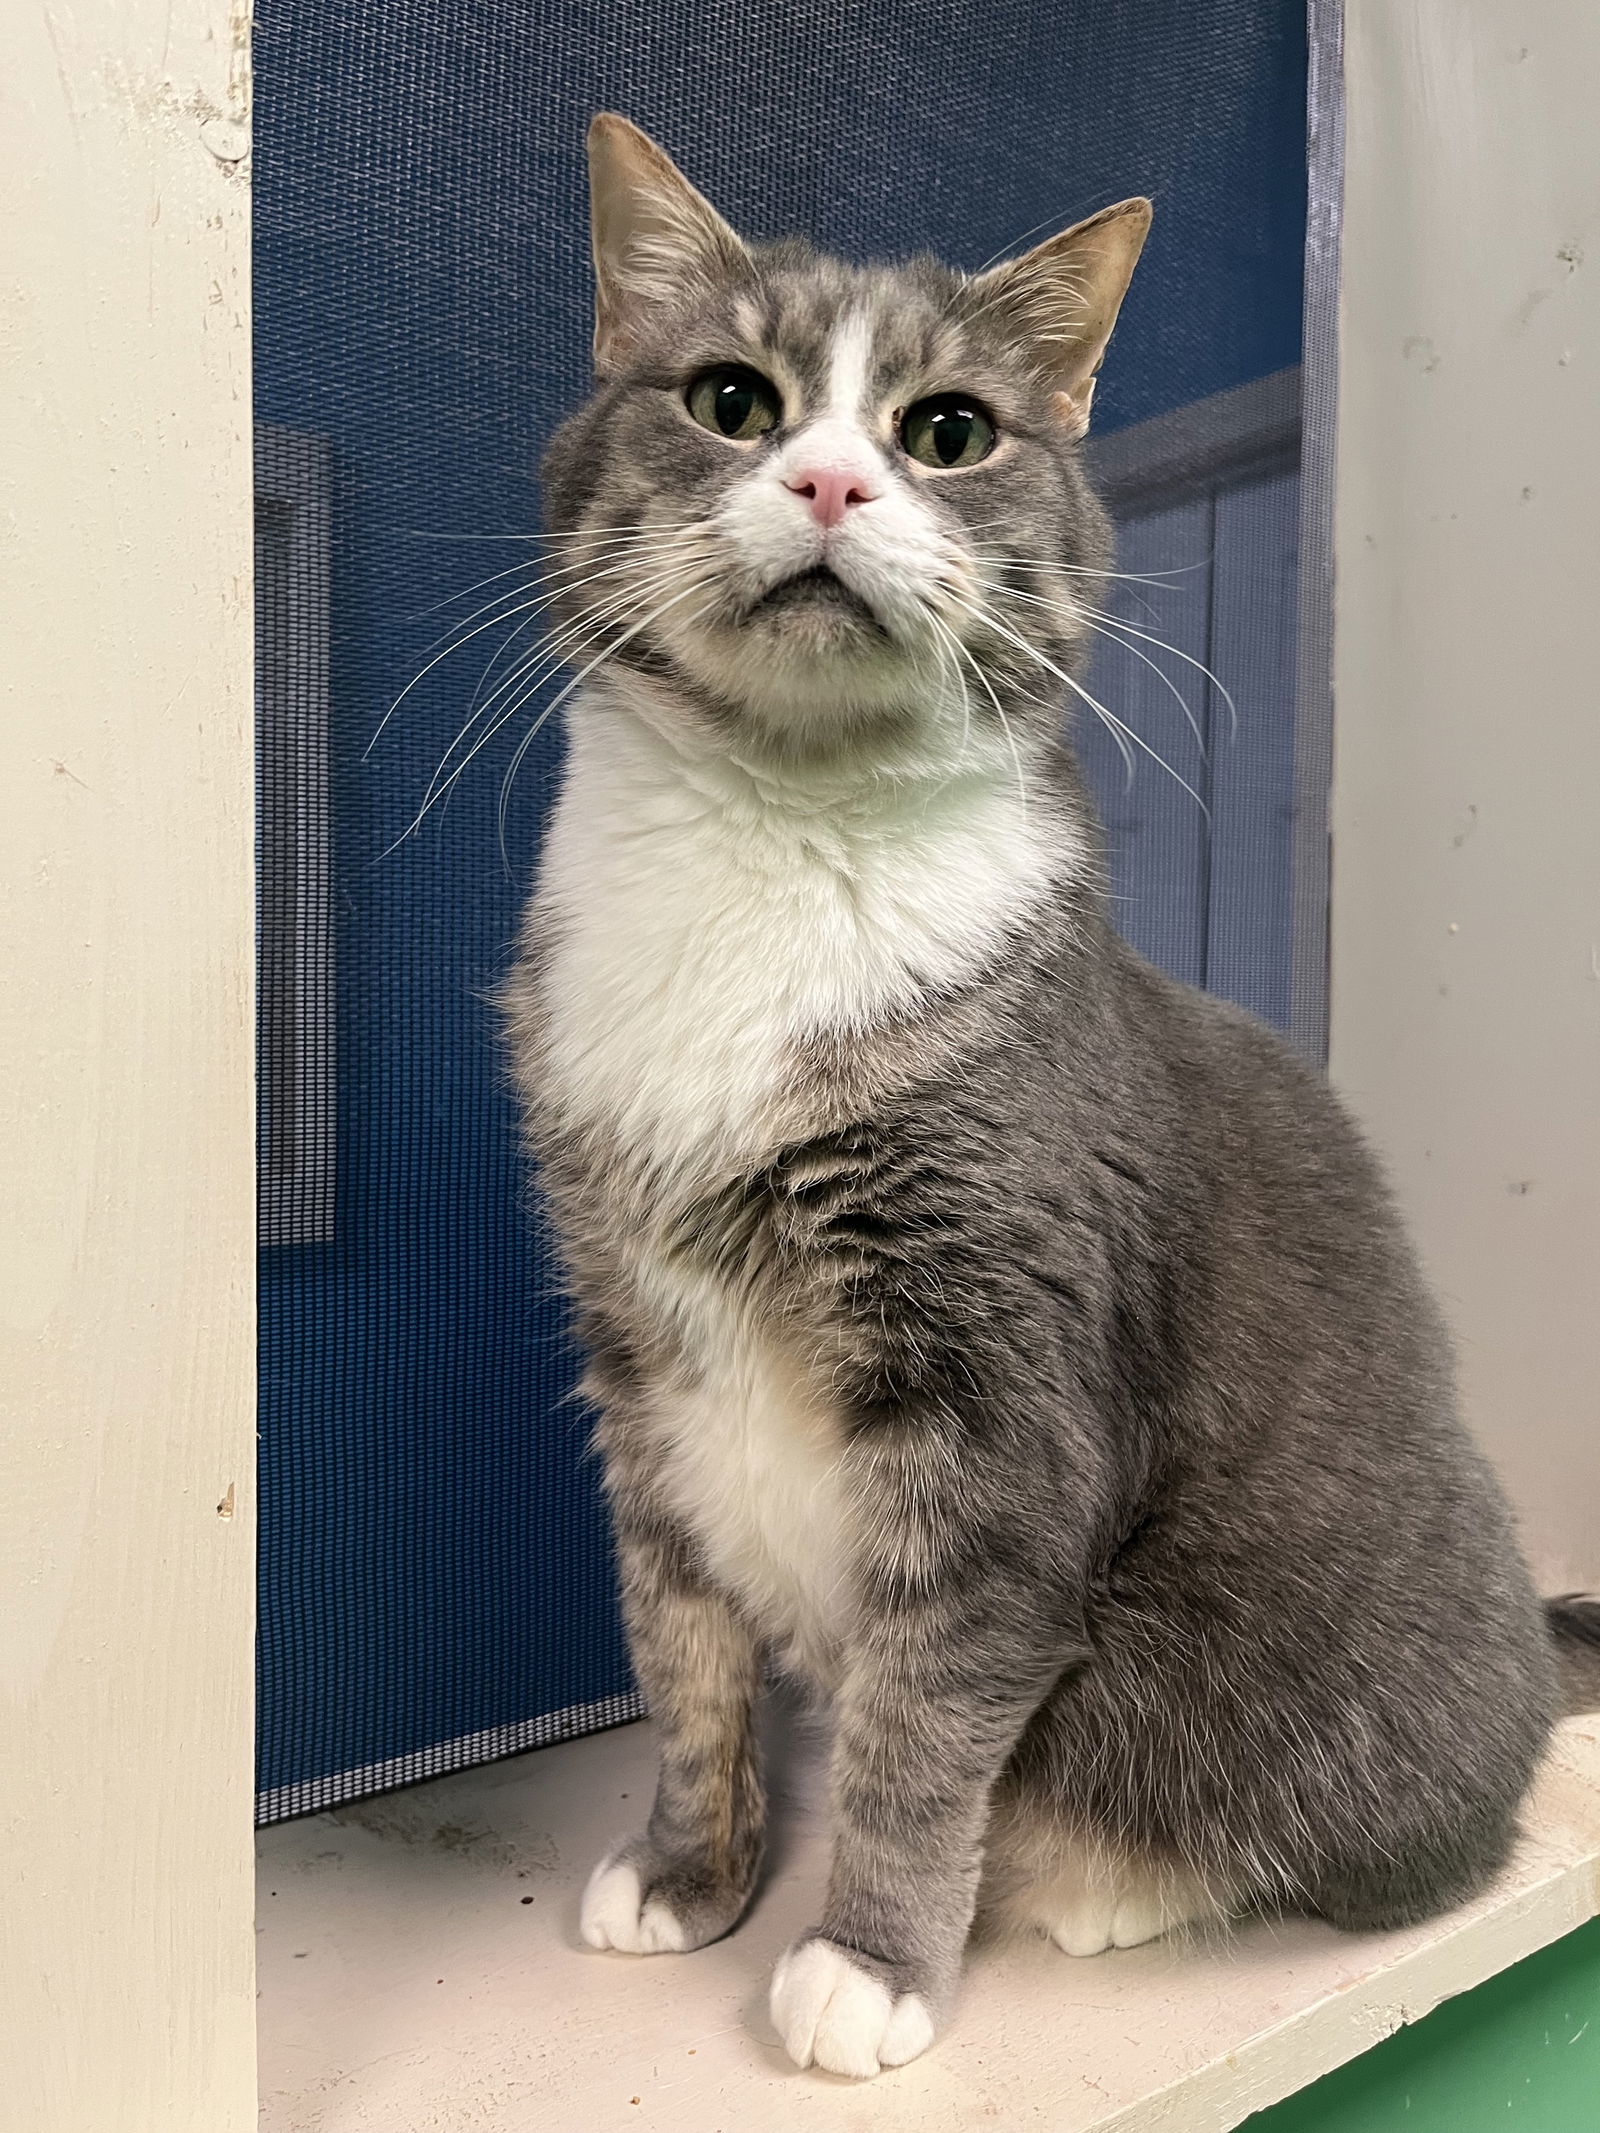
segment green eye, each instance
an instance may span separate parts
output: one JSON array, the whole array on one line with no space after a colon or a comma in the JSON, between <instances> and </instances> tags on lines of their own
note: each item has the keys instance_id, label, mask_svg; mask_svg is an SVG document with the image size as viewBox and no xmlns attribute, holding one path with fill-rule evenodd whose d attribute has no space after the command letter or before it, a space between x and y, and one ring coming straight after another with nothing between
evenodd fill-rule
<instances>
[{"instance_id":1,"label":"green eye","mask_svg":"<svg viewBox=\"0 0 1600 2133\"><path fill-rule=\"evenodd\" d=\"M722 365L700 374L690 385L685 400L690 414L704 428L736 440L752 439L776 427L782 408L776 389L760 374L744 366Z\"/></svg>"},{"instance_id":2,"label":"green eye","mask_svg":"<svg viewBox=\"0 0 1600 2133\"><path fill-rule=\"evenodd\" d=\"M995 426L985 411L967 396L953 393L931 397L913 405L902 419L900 435L904 450L912 458L936 469L969 468L988 456L996 440Z\"/></svg>"}]
</instances>

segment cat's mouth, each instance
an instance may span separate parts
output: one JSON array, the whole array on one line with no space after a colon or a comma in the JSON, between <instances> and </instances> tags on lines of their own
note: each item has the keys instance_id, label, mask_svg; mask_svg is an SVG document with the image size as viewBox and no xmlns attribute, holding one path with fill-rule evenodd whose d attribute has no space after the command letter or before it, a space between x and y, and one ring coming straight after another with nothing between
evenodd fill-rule
<instances>
[{"instance_id":1,"label":"cat's mouth","mask_svg":"<svg viewBox=\"0 0 1600 2133\"><path fill-rule=\"evenodd\" d=\"M770 587L746 612L746 619L787 614L831 614L861 623L882 634L887 634L870 604L824 563L818 563Z\"/></svg>"}]
</instances>

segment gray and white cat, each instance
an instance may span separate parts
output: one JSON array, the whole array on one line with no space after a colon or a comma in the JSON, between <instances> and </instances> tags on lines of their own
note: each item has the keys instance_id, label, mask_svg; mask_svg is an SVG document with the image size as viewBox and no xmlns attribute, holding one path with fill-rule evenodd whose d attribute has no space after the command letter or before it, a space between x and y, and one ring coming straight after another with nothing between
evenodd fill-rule
<instances>
[{"instance_id":1,"label":"gray and white cat","mask_svg":"<svg viewBox=\"0 0 1600 2133\"><path fill-rule=\"evenodd\" d=\"M591 1945L639 1954L688 1951L728 1931L749 1901L762 1850L763 1794L751 1714L770 1658L831 1698L833 1869L822 1920L778 1965L771 2014L794 2061L862 2077L920 2054L946 2019L979 1902L1083 1955L1250 1909L1304 1909L1350 1927L1396 1926L1458 1902L1498 1868L1553 1712L1551 1641L1494 1482L1455 1420L1446 1341L1373 1163L1329 1091L1261 1026L1148 967L1111 929L1099 831L1062 732L1061 686L1078 670L1109 562L1108 528L1078 461L1096 373L1151 216L1132 199L973 279L932 263L855 269L796 242L748 248L643 134L610 115L591 128L598 389L551 444L545 476L576 693L567 768L507 1000L517 1072L587 1340L633 1656L661 1742L660 1786L648 1827L596 1868L581 1915Z\"/></svg>"}]
</instances>

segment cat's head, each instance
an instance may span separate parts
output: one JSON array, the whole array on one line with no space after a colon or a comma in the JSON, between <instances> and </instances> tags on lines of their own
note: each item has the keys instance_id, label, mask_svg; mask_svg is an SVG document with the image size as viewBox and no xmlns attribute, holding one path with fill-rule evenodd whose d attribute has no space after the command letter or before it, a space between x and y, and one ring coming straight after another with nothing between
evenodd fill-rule
<instances>
[{"instance_id":1,"label":"cat's head","mask_svg":"<svg viewBox=\"0 0 1600 2133\"><path fill-rule=\"evenodd\" d=\"M545 467L547 511L573 664L610 657L621 670L654 675L673 716L728 744L809 753L957 717L966 736L1007 723L994 695L1041 732L1059 727L1061 687L1051 670L1075 659L1107 560L1107 526L1078 466L1096 373L1151 218L1147 200L1125 200L993 270L967 277L922 258L900 266L850 267L798 242L747 246L652 141L622 118L603 113L589 129L598 388L553 441Z\"/></svg>"}]
</instances>

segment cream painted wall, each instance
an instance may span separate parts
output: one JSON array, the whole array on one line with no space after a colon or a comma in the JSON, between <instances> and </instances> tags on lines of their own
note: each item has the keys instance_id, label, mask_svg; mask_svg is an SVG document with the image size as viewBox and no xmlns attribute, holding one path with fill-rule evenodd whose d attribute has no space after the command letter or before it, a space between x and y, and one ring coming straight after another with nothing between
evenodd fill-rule
<instances>
[{"instance_id":1,"label":"cream painted wall","mask_svg":"<svg viewBox=\"0 0 1600 2133\"><path fill-rule=\"evenodd\" d=\"M251 510L246 13L222 0L22 0L7 13L0 132L5 264L0 331L0 636L0 900L5 932L0 1088L0 2126L18 2133L240 2133L255 2125L251 1847L253 1328Z\"/></svg>"},{"instance_id":2,"label":"cream painted wall","mask_svg":"<svg viewBox=\"0 0 1600 2133\"><path fill-rule=\"evenodd\" d=\"M1600 1585L1600 154L1594 113L1600 78L1600 11L1591 0L1349 0L1345 19L1348 116L1337 482L1331 1069L1382 1149L1459 1334L1466 1408L1514 1493L1545 1586Z\"/></svg>"}]
</instances>

